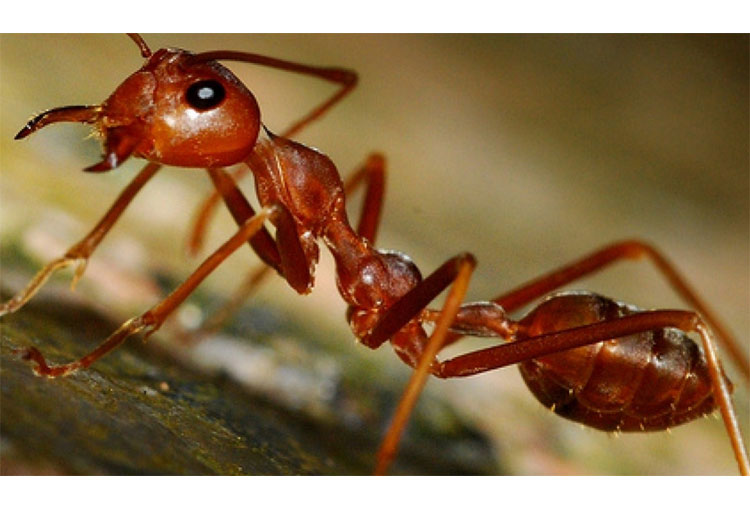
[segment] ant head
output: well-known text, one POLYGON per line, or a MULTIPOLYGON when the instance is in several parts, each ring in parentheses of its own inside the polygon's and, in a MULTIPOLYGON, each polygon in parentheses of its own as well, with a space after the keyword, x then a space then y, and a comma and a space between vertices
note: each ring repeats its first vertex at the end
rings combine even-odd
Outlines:
POLYGON ((102 105, 98 125, 109 145, 110 137, 115 136, 115 144, 133 145, 133 153, 151 161, 183 167, 222 167, 240 162, 248 156, 256 143, 260 125, 260 112, 254 96, 230 71, 215 61, 199 61, 191 52, 175 49, 161 49, 152 55, 141 69, 126 79, 102 105))
POLYGON ((140 36, 131 36, 138 45, 146 61, 142 68, 130 76, 100 106, 71 106, 52 109, 33 118, 17 135, 18 140, 49 124, 61 121, 73 121, 93 124, 104 143, 104 160, 85 170, 96 172, 105 171, 117 167, 132 154, 153 162, 184 167, 224 167, 243 161, 249 155, 256 143, 260 126, 260 114, 257 102, 251 92, 226 68, 215 61, 178 49, 161 49, 153 54, 140 36))

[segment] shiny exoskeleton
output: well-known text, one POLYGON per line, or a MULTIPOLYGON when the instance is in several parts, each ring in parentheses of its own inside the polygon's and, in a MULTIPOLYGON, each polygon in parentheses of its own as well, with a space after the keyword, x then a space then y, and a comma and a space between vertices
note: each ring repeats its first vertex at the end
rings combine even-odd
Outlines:
MULTIPOLYGON (((598 429, 609 431, 638 431, 661 430, 687 422, 712 412, 716 409, 709 368, 702 350, 681 330, 674 328, 660 328, 610 340, 523 362, 519 366, 526 384, 539 400, 557 414, 598 429)), ((636 308, 590 293, 570 293, 549 298, 521 320, 531 336, 545 334, 566 329, 566 316, 575 316, 575 326, 617 319, 638 312, 636 308)))
POLYGON ((624 241, 604 248, 487 302, 462 303, 476 261, 470 253, 454 256, 425 278, 406 254, 374 248, 383 197, 385 162, 381 155, 373 153, 345 184, 332 161, 326 155, 289 139, 351 91, 358 80, 355 73, 344 69, 308 66, 244 52, 218 51, 196 54, 177 49, 161 49, 153 54, 141 37, 133 36, 147 62, 126 80, 101 105, 58 107, 34 117, 16 136, 20 139, 51 123, 65 121, 90 123, 103 140, 104 159, 86 170, 96 172, 114 169, 132 155, 149 162, 90 233, 61 257, 46 265, 24 290, 0 308, 0 315, 16 311, 28 301, 55 270, 77 263, 76 281, 82 274, 87 259, 140 189, 156 174, 162 164, 206 169, 216 190, 195 229, 199 238, 210 204, 223 200, 240 228, 163 301, 124 324, 87 356, 63 365, 50 366, 33 346, 20 352, 41 376, 56 377, 84 368, 134 334, 152 333, 223 260, 248 241, 268 269, 273 269, 302 295, 312 290, 321 239, 335 259, 338 290, 348 306, 347 319, 360 342, 373 349, 389 341, 400 358, 415 369, 378 454, 376 473, 384 473, 392 460, 408 418, 428 375, 451 377, 472 375, 518 363, 526 383, 539 400, 558 414, 602 430, 657 430, 680 424, 720 408, 741 471, 748 474, 750 467, 731 401, 729 383, 724 376, 713 345, 712 329, 748 377, 748 366, 736 344, 671 264, 652 247, 639 241, 624 241), (591 293, 566 293, 550 296, 519 321, 507 315, 570 282, 621 259, 650 258, 679 294, 697 311, 664 310, 642 311, 591 293), (217 60, 242 61, 318 77, 340 85, 340 90, 279 136, 262 126, 258 104, 250 91, 217 60), (501 338, 506 342, 441 361, 436 356, 445 346, 468 335, 501 338), (252 172, 261 209, 254 210, 224 167, 242 163, 252 172), (346 194, 362 184, 367 192, 357 227, 350 225, 345 206, 346 194), (448 287, 450 291, 441 310, 427 309, 430 302, 448 287), (690 331, 701 336, 702 349, 686 336, 690 331), (266 220, 275 226, 274 236, 265 228, 266 220))

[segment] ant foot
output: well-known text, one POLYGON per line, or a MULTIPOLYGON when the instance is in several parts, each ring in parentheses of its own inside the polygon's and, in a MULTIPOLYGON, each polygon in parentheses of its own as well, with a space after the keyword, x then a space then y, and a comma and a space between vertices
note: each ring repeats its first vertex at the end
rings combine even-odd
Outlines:
POLYGON ((25 305, 39 290, 47 281, 53 273, 70 265, 77 264, 71 285, 71 290, 74 290, 77 283, 83 274, 87 265, 88 258, 83 256, 64 256, 51 261, 36 274, 26 287, 5 303, 0 304, 0 317, 17 311, 25 305))
POLYGON ((29 361, 35 363, 32 367, 33 373, 37 376, 51 378, 67 375, 80 368, 77 362, 59 366, 49 366, 41 353, 36 347, 31 346, 26 348, 14 350, 12 353, 25 361, 29 361))

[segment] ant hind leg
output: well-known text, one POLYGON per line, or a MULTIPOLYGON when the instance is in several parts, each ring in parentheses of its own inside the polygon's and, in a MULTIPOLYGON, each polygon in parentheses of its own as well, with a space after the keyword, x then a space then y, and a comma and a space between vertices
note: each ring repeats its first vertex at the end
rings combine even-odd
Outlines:
POLYGON ((501 305, 507 312, 511 312, 544 295, 580 278, 610 266, 613 262, 625 259, 649 259, 684 301, 700 314, 715 333, 719 342, 724 346, 744 377, 746 382, 750 382, 750 363, 738 342, 712 311, 671 262, 654 247, 640 240, 627 240, 609 245, 497 297, 492 300, 501 305))

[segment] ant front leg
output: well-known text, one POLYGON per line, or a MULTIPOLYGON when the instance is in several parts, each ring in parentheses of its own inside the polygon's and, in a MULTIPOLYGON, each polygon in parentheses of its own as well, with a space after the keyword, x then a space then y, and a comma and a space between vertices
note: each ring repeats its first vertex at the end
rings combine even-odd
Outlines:
POLYGON ((0 305, 0 316, 15 312, 25 305, 40 289, 54 272, 73 264, 78 264, 70 287, 73 289, 83 274, 88 260, 96 248, 137 194, 153 176, 157 173, 161 166, 156 163, 149 163, 141 171, 121 193, 117 199, 104 216, 86 236, 72 247, 62 256, 50 262, 35 275, 25 288, 8 301, 0 305))
POLYGON ((48 377, 64 376, 87 367, 104 355, 121 344, 129 337, 140 332, 145 332, 146 337, 159 329, 169 315, 196 289, 198 285, 230 255, 251 238, 263 227, 265 221, 277 211, 277 207, 266 207, 240 227, 237 232, 211 255, 180 285, 166 298, 143 314, 127 321, 94 350, 78 360, 62 365, 49 365, 41 353, 34 346, 16 352, 24 359, 35 363, 34 370, 36 374, 48 377))

